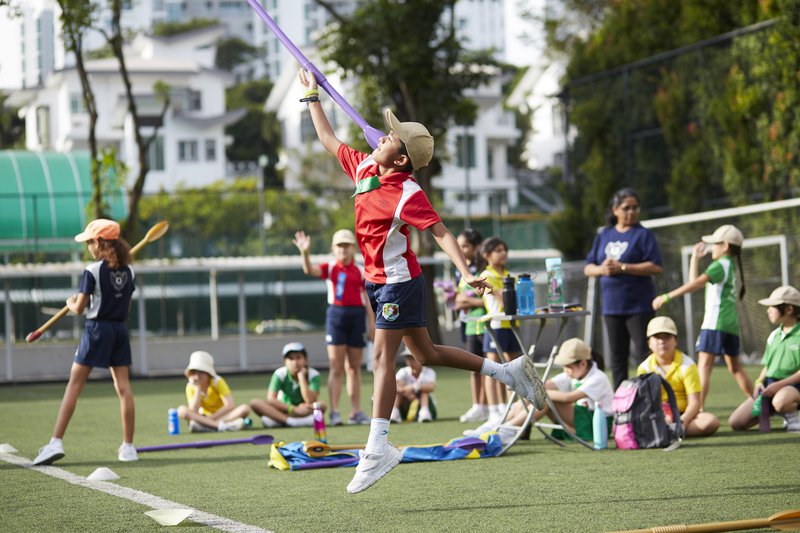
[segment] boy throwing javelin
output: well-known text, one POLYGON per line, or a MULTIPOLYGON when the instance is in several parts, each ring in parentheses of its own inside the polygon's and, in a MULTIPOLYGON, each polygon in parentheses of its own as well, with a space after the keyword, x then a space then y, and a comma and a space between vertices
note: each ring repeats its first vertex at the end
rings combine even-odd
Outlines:
POLYGON ((503 365, 480 357, 458 348, 433 344, 426 329, 425 302, 425 281, 409 242, 409 224, 421 231, 429 230, 440 247, 449 257, 466 282, 479 293, 492 289, 486 281, 471 274, 457 241, 445 226, 411 173, 428 165, 433 155, 434 140, 422 123, 400 122, 388 108, 384 115, 390 133, 380 139, 378 147, 371 154, 361 153, 344 144, 336 137, 319 100, 317 82, 313 73, 299 72, 300 83, 306 88, 305 98, 316 132, 326 150, 337 157, 345 172, 355 183, 355 233, 365 264, 366 289, 376 316, 373 359, 374 389, 373 415, 366 447, 361 452, 355 476, 346 489, 352 494, 369 488, 401 461, 402 453, 388 442, 389 421, 396 394, 395 357, 402 340, 420 364, 458 368, 490 376, 512 388, 522 397, 533 402, 539 410, 544 407, 544 388, 529 357, 523 356, 503 365))

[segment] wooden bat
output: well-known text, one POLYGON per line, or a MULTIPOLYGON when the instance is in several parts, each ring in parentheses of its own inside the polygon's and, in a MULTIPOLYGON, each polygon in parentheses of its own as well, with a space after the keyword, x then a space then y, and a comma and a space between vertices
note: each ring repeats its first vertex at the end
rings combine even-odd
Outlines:
POLYGON ((771 528, 781 530, 795 530, 800 529, 800 509, 776 513, 767 518, 730 521, 690 525, 674 525, 615 532, 618 533, 710 533, 754 529, 771 528))
MULTIPOLYGON (((141 241, 131 248, 130 252, 133 257, 140 249, 150 242, 157 240, 163 236, 167 232, 169 225, 167 221, 162 221, 155 224, 147 233, 141 241)), ((46 331, 62 318, 69 312, 69 306, 65 306, 40 327, 26 336, 26 340, 29 344, 35 341, 46 331)))

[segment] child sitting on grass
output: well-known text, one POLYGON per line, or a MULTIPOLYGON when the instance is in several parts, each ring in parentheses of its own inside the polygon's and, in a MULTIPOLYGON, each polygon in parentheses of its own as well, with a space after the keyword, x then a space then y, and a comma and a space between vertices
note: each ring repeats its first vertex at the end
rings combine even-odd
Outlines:
POLYGON ((296 427, 313 426, 313 403, 318 402, 324 412, 326 406, 317 400, 320 392, 321 377, 318 371, 308 366, 306 349, 301 342, 290 342, 283 347, 282 353, 284 360, 284 366, 276 370, 273 374, 270 381, 266 400, 253 399, 250 404, 254 412, 260 415, 263 425, 268 428, 284 426, 296 427))
POLYGON ((744 430, 754 425, 758 419, 752 412, 755 399, 762 396, 760 409, 769 409, 771 413, 781 413, 785 419, 787 431, 800 431, 800 415, 797 410, 800 399, 800 324, 800 291, 791 286, 783 286, 774 290, 769 298, 759 300, 759 304, 769 306, 767 311, 770 322, 779 326, 768 337, 762 361, 763 367, 756 381, 753 397, 747 399, 729 416, 729 424, 733 430, 744 430))
POLYGON ((246 405, 236 405, 229 387, 225 379, 217 374, 215 370, 213 357, 206 351, 196 351, 191 354, 189 363, 185 370, 185 374, 188 379, 185 390, 187 399, 187 405, 178 406, 179 417, 189 421, 190 432, 229 431, 236 431, 253 424, 247 417, 251 409, 246 405))
POLYGON ((430 422, 436 418, 436 410, 433 395, 436 385, 436 372, 431 368, 422 365, 415 359, 410 351, 404 349, 402 353, 406 366, 398 370, 396 374, 397 390, 395 402, 391 415, 390 422, 399 423, 404 419, 409 420, 415 419, 419 422, 430 422))

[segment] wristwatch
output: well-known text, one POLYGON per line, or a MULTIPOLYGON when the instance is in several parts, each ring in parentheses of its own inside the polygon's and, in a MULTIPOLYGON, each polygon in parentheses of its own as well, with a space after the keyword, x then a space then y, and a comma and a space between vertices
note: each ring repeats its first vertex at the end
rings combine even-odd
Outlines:
POLYGON ((623 272, 625 272, 627 268, 627 264, 623 263, 622 262, 620 269, 623 272))

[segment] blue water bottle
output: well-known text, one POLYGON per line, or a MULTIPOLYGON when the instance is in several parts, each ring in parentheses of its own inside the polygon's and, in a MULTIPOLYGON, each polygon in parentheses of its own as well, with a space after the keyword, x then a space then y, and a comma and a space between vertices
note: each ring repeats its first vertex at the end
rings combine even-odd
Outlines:
POLYGON ((175 408, 170 408, 168 411, 168 433, 171 435, 178 435, 180 432, 180 424, 178 414, 178 410, 175 408))
POLYGON ((607 419, 605 413, 601 408, 599 402, 595 402, 594 406, 593 421, 593 444, 595 449, 599 450, 608 448, 608 434, 607 419))
POLYGON ((524 273, 519 275, 516 287, 516 291, 518 314, 523 315, 533 315, 535 312, 534 285, 530 274, 524 273))

